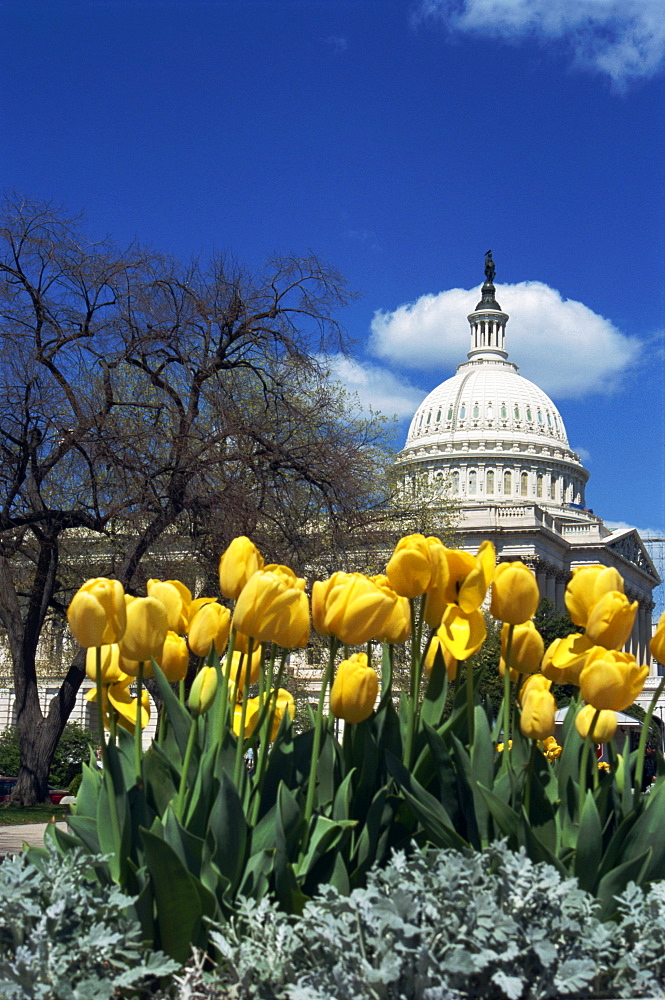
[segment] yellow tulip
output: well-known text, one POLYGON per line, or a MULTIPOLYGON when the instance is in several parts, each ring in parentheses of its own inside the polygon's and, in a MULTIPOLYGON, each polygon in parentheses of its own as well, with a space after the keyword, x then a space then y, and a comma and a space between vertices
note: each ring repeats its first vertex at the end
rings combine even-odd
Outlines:
MULTIPOLYGON (((617 728, 617 716, 615 711, 609 710, 601 710, 594 726, 592 738, 595 743, 609 743, 613 738, 617 728)), ((585 740, 589 732, 596 710, 593 705, 585 705, 578 713, 575 718, 575 726, 580 736, 585 740)))
POLYGON ((650 651, 653 657, 661 664, 665 664, 665 612, 661 616, 654 634, 650 643, 650 651))
POLYGON ((350 723, 359 723, 371 716, 378 691, 378 678, 373 668, 369 666, 366 654, 356 653, 339 664, 330 695, 330 708, 333 715, 350 723))
MULTIPOLYGON (((249 660, 248 655, 240 650, 234 650, 232 656, 229 674, 230 683, 234 686, 240 699, 244 688, 246 673, 249 660)), ((258 646, 252 653, 249 683, 251 685, 258 682, 262 660, 262 647, 258 646)))
POLYGON ((468 614, 479 609, 485 599, 494 572, 496 561, 495 549, 491 542, 485 541, 480 546, 476 555, 455 549, 444 549, 444 568, 437 580, 427 594, 424 609, 424 619, 431 628, 436 628, 441 624, 447 605, 457 605, 463 613, 468 614))
POLYGON ((236 600, 244 587, 253 574, 264 567, 264 560, 255 545, 245 536, 239 536, 232 541, 220 558, 219 567, 219 582, 221 592, 225 598, 236 600))
POLYGON ((589 652, 579 678, 580 689, 583 699, 595 708, 618 711, 622 711, 630 706, 641 692, 649 670, 647 665, 640 667, 632 654, 597 647, 589 652))
POLYGON ((579 676, 590 650, 595 648, 586 636, 579 633, 572 633, 565 637, 554 640, 545 652, 541 666, 541 672, 555 683, 579 685, 579 676))
POLYGON ((156 579, 150 579, 147 583, 146 589, 148 597, 153 597, 162 602, 166 608, 168 629, 180 635, 184 635, 187 631, 189 616, 189 610, 192 600, 192 595, 188 588, 178 580, 161 581, 156 579))
POLYGON ((217 602, 207 602, 200 607, 189 623, 188 640, 189 647, 195 655, 203 657, 209 653, 212 644, 220 655, 227 646, 230 632, 231 620, 229 609, 217 602))
POLYGON ((393 602, 393 608, 382 630, 375 637, 378 641, 390 644, 400 644, 406 641, 411 632, 411 614, 409 600, 405 597, 398 595, 390 586, 387 576, 383 575, 376 575, 370 578, 393 602))
POLYGON ((437 651, 441 652, 449 681, 456 679, 458 668, 458 660, 448 649, 442 642, 437 633, 432 638, 428 648, 424 662, 424 666, 427 673, 430 674, 433 668, 437 651))
POLYGON ((589 565, 575 568, 565 591, 565 602, 572 621, 579 626, 586 627, 590 611, 599 599, 606 593, 610 591, 624 592, 623 578, 615 568, 598 565, 589 565))
MULTIPOLYGON (((140 665, 139 661, 130 659, 122 655, 122 651, 120 651, 119 662, 120 669, 126 674, 133 678, 137 677, 140 665)), ((143 662, 143 678, 150 678, 154 676, 154 672, 152 666, 152 660, 147 660, 143 662)))
POLYGON ((218 675, 215 667, 204 666, 197 674, 192 684, 189 695, 188 702, 190 710, 195 717, 207 712, 214 702, 218 684, 218 675))
MULTIPOLYGON (((513 674, 533 674, 539 671, 544 652, 544 642, 533 621, 528 621, 522 624, 514 626, 511 653, 511 680, 513 674)), ((510 625, 504 624, 501 631, 501 643, 500 672, 503 677, 505 670, 505 659, 508 635, 510 625)))
POLYGON ((624 645, 632 631, 638 607, 638 601, 630 603, 624 594, 618 591, 609 591, 604 594, 593 606, 589 613, 586 626, 586 636, 593 643, 609 649, 619 649, 624 645))
POLYGON ((334 636, 343 643, 351 645, 362 644, 382 634, 393 611, 394 603, 390 596, 369 577, 359 573, 336 572, 328 580, 315 582, 312 591, 312 612, 315 630, 322 636, 334 636))
POLYGON ((160 656, 155 658, 169 682, 174 683, 186 679, 189 663, 189 651, 185 639, 174 631, 168 630, 160 656))
POLYGON ((540 673, 534 673, 528 675, 521 686, 519 693, 519 702, 523 705, 526 699, 531 694, 538 691, 550 691, 552 682, 540 673))
POLYGON ((515 625, 523 624, 533 617, 537 609, 539 601, 538 587, 534 573, 523 563, 516 561, 499 564, 496 568, 492 585, 492 593, 490 609, 492 615, 497 619, 515 625))
POLYGON ((553 735, 555 727, 556 704, 552 694, 547 690, 536 690, 531 691, 524 700, 520 718, 520 727, 523 735, 531 739, 544 740, 553 735))
POLYGON ((250 578, 238 597, 233 616, 233 624, 236 629, 261 642, 273 642, 284 648, 302 648, 308 643, 310 626, 308 601, 304 591, 305 581, 299 578, 285 566, 270 566, 256 572, 250 578))
MULTIPOLYGON (((109 703, 113 706, 117 714, 118 724, 132 733, 135 729, 137 709, 137 699, 131 696, 129 688, 133 678, 125 675, 119 681, 103 686, 102 691, 102 714, 105 728, 110 730, 109 703)), ((148 692, 143 688, 141 702, 141 729, 145 728, 150 718, 150 706, 148 692)), ((97 697, 96 688, 92 688, 86 695, 86 700, 96 703, 97 697)))
POLYGON ((438 581, 440 571, 446 568, 443 556, 444 546, 438 538, 432 536, 427 538, 421 534, 411 534, 400 539, 387 565, 386 572, 391 588, 399 595, 408 598, 419 596, 426 592, 438 581))
POLYGON ((117 643, 123 636, 126 626, 126 614, 124 589, 118 581, 102 578, 94 578, 86 581, 74 596, 67 611, 68 622, 75 639, 84 647, 93 647, 117 643))
POLYGON ((189 606, 188 621, 188 626, 191 624, 195 616, 203 605, 214 603, 218 603, 218 599, 215 597, 201 597, 192 600, 189 606))
POLYGON ((162 602, 152 597, 130 598, 126 604, 127 627, 120 643, 120 654, 124 659, 149 663, 153 654, 156 658, 161 652, 168 628, 166 608, 162 602))
POLYGON ((292 694, 285 689, 279 688, 277 694, 275 708, 269 740, 273 742, 276 738, 284 715, 288 713, 292 721, 295 716, 295 701, 292 694))
POLYGON ((469 613, 464 613, 457 605, 448 604, 446 608, 439 628, 436 633, 441 642, 457 660, 465 660, 474 654, 482 645, 486 637, 486 626, 484 617, 481 611, 475 610, 469 613))
MULTIPOLYGON (((121 668, 120 663, 119 648, 118 644, 110 644, 99 647, 101 652, 101 663, 102 683, 107 684, 117 682, 125 675, 121 668)), ((97 649, 94 647, 88 647, 86 654, 86 674, 91 680, 96 681, 96 663, 97 649)))
POLYGON ((233 718, 232 722, 233 730, 237 738, 250 739, 254 733, 260 716, 260 708, 259 697, 247 700, 244 730, 241 735, 242 707, 240 703, 235 705, 233 718))

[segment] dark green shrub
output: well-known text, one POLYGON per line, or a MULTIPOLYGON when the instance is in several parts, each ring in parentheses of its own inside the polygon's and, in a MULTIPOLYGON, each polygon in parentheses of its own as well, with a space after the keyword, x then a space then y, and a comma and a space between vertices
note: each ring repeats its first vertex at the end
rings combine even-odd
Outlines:
POLYGON ((82 772, 78 772, 74 777, 70 783, 68 787, 69 794, 73 796, 77 795, 81 784, 82 778, 82 772))
MULTIPOLYGON (((66 725, 54 754, 49 775, 49 785, 59 788, 68 787, 76 775, 80 775, 83 763, 89 761, 90 749, 97 747, 97 742, 90 732, 73 721, 66 725)), ((17 730, 11 726, 0 735, 0 773, 9 776, 17 776, 20 764, 20 755, 17 730)))

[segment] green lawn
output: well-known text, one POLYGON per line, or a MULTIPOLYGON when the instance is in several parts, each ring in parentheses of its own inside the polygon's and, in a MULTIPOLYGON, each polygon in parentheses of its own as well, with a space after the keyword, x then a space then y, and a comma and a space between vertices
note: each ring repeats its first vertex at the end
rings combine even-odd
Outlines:
POLYGON ((66 808, 47 803, 29 807, 17 807, 0 805, 0 826, 7 825, 20 825, 49 822, 54 816, 57 821, 65 819, 67 812, 66 808))

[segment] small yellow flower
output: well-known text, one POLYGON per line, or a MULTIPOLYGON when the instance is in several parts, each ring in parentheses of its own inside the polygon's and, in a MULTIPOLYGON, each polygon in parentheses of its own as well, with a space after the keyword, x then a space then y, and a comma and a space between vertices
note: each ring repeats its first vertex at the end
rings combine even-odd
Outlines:
POLYGON ((167 633, 161 654, 155 658, 167 679, 171 684, 185 679, 189 664, 189 651, 185 639, 170 629, 167 633))
POLYGON ((331 636, 348 645, 360 645, 383 634, 394 609, 394 599, 370 577, 360 573, 337 572, 325 581, 315 581, 312 590, 312 615, 315 629, 320 635, 331 636))
POLYGON ((227 645, 230 633, 231 619, 229 609, 219 603, 209 601, 199 607, 188 626, 188 643, 189 647, 195 655, 203 657, 207 656, 213 643, 218 654, 221 654, 227 645))
POLYGON ((378 692, 378 676, 369 664, 365 653, 357 653, 340 663, 330 694, 330 707, 333 715, 350 723, 359 723, 371 716, 378 692))
MULTIPOLYGON (((120 665, 119 647, 117 643, 99 647, 101 654, 101 665, 102 683, 107 684, 114 683, 126 676, 120 665)), ((94 647, 88 647, 86 654, 86 674, 91 680, 96 681, 96 663, 97 649, 94 647)))
POLYGON ((589 615, 593 607, 606 592, 613 591, 623 592, 624 588, 623 579, 615 568, 598 565, 575 567, 565 592, 565 602, 572 621, 577 625, 586 627, 589 615))
POLYGON ((486 626, 484 616, 480 610, 476 610, 466 613, 456 605, 448 604, 444 612, 441 624, 436 633, 441 642, 448 650, 450 654, 458 660, 466 660, 476 652, 482 645, 486 637, 486 626))
POLYGON ((156 579, 150 579, 147 583, 146 589, 148 597, 153 597, 162 602, 166 608, 168 629, 180 635, 184 635, 187 630, 189 611, 192 599, 191 593, 187 587, 178 580, 161 581, 156 579))
MULTIPOLYGON (((511 680, 516 680, 518 674, 534 674, 539 671, 544 652, 544 642, 533 621, 528 621, 523 624, 514 626, 511 653, 511 680)), ((510 626, 504 623, 501 632, 501 652, 499 669, 502 677, 505 672, 505 657, 510 626)))
POLYGON ((642 690, 649 668, 645 665, 640 667, 632 654, 596 647, 588 654, 579 679, 581 695, 587 703, 597 709, 623 711, 633 703, 642 690))
POLYGON ((444 547, 438 538, 432 536, 427 538, 421 534, 411 534, 400 539, 387 565, 386 572, 391 588, 399 595, 408 598, 417 597, 428 591, 439 579, 440 571, 445 570, 444 547))
POLYGON ((625 644, 632 631, 638 607, 637 600, 631 604, 624 594, 618 591, 607 591, 591 608, 587 621, 585 633, 590 642, 608 649, 620 649, 625 644))
POLYGON ((371 579, 393 602, 393 608, 382 629, 374 638, 380 642, 385 642, 389 644, 400 644, 406 641, 411 632, 411 614, 409 601, 406 597, 400 596, 391 588, 388 579, 385 575, 375 575, 371 579))
POLYGON ((540 671, 554 683, 579 685, 579 676, 590 650, 595 648, 585 635, 578 633, 572 633, 565 637, 554 640, 545 652, 540 671))
POLYGON ((457 606, 463 614, 468 615, 478 610, 485 599, 496 566, 496 554, 492 542, 484 541, 475 555, 461 550, 444 548, 445 567, 427 594, 424 610, 425 621, 433 628, 438 628, 446 614, 449 623, 451 613, 447 606, 457 606))
POLYGON ((128 598, 126 606, 127 627, 120 643, 120 656, 128 660, 149 662, 153 656, 157 657, 161 652, 168 628, 166 608, 162 602, 152 597, 128 598))
POLYGON ((520 719, 520 727, 523 734, 529 738, 539 740, 543 740, 553 735, 555 727, 556 704, 553 696, 548 690, 532 689, 524 699, 520 719))

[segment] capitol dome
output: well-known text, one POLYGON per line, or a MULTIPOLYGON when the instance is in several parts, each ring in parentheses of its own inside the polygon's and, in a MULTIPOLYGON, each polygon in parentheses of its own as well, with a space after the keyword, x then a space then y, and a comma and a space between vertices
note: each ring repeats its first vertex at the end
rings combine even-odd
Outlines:
POLYGON ((494 265, 489 255, 481 300, 468 318, 471 328, 471 343, 467 361, 459 365, 455 375, 430 392, 413 416, 405 446, 396 459, 406 493, 414 495, 424 484, 436 493, 444 493, 466 504, 525 502, 525 497, 543 506, 584 507, 584 488, 589 476, 576 453, 570 450, 564 423, 555 403, 540 388, 519 374, 518 366, 509 361, 505 345, 505 329, 509 318, 495 299, 494 265))

